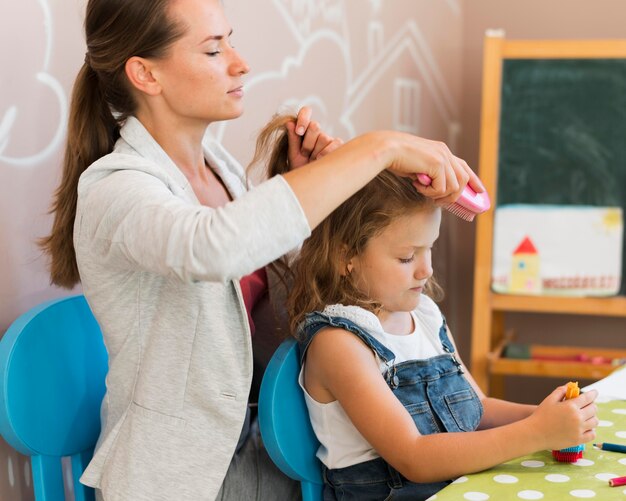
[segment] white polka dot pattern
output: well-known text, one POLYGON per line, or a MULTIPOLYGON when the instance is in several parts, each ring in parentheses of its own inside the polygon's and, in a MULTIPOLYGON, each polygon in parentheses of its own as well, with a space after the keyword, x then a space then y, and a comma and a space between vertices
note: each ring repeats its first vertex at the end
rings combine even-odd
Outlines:
POLYGON ((497 475, 492 479, 496 482, 504 484, 509 484, 516 483, 520 480, 516 477, 511 475, 497 475))
MULTIPOLYGON (((515 459, 482 472, 462 477, 438 493, 437 501, 480 500, 487 499, 491 501, 526 500, 561 501, 580 499, 589 499, 606 501, 617 500, 626 501, 626 487, 610 487, 608 481, 613 478, 626 475, 626 454, 603 450, 593 447, 592 443, 586 443, 582 458, 573 463, 561 463, 553 459, 550 450, 543 450, 524 457, 515 459)), ((626 445, 626 405, 624 400, 598 404, 598 414, 601 425, 596 428, 595 443, 609 442, 626 445)))
POLYGON ((539 468, 545 466, 545 464, 543 461, 531 460, 525 460, 527 461, 522 461, 521 465, 528 468, 539 468))
POLYGON ((468 492, 464 494, 464 499, 465 499, 469 501, 484 501, 488 499, 489 499, 489 495, 486 494, 481 492, 468 492))
POLYGON ((613 478, 620 476, 612 473, 599 473, 594 476, 599 480, 606 481, 607 481, 613 478))
POLYGON ((585 489, 581 489, 577 490, 574 490, 570 491, 570 495, 575 498, 593 498, 597 495, 596 494, 593 490, 585 489))
POLYGON ((519 492, 518 491, 517 497, 521 499, 528 500, 535 500, 542 499, 544 498, 544 494, 542 492, 534 490, 524 490, 519 492))
POLYGON ((562 474, 549 474, 544 477, 548 482, 558 483, 562 483, 570 481, 570 477, 566 475, 562 474))

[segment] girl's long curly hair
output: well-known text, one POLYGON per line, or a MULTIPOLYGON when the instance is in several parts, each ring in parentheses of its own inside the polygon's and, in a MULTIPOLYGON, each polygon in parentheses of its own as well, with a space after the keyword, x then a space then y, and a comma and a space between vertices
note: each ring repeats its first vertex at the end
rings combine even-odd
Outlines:
MULTIPOLYGON (((311 235, 303 244, 298 255, 289 267, 290 289, 287 305, 291 332, 295 333, 298 325, 307 313, 322 310, 328 304, 357 305, 377 314, 382 305, 365 296, 355 285, 354 281, 346 270, 346 263, 352 258, 362 254, 371 238, 379 234, 396 218, 416 210, 435 210, 434 202, 416 191, 410 178, 400 177, 389 171, 383 171, 365 186, 336 209, 313 230, 311 235)), ((253 164, 267 159, 267 177, 289 172, 286 123, 296 119, 291 115, 277 115, 259 133, 253 164)), ((425 292, 435 300, 442 299, 443 291, 432 277, 427 283, 425 292)))

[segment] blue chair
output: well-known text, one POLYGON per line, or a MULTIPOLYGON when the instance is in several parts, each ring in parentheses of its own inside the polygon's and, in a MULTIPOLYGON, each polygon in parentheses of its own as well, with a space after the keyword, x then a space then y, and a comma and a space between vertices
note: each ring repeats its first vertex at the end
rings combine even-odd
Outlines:
POLYGON ((33 485, 36 501, 61 501, 65 499, 61 458, 70 455, 75 501, 94 500, 94 490, 80 484, 79 478, 91 458, 100 430, 100 407, 104 392, 108 360, 100 329, 84 297, 80 295, 50 301, 32 308, 13 322, 0 341, 0 433, 11 446, 21 453, 31 457, 33 485))
POLYGON ((289 339, 281 344, 272 357, 265 371, 260 388, 258 415, 259 426, 265 447, 274 462, 286 475, 301 482, 301 486, 303 501, 318 501, 322 499, 323 485, 321 464, 315 455, 320 445, 312 429, 303 393, 298 383, 298 377, 300 369, 299 350, 295 340, 289 339))

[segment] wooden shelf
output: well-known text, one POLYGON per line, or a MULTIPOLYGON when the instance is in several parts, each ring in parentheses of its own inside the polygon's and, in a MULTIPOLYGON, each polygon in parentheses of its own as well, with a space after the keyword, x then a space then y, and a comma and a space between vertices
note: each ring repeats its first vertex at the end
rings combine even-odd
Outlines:
MULTIPOLYGON (((564 379, 576 379, 576 378, 597 380, 607 376, 618 367, 609 363, 596 363, 562 360, 543 360, 507 358, 503 357, 503 345, 488 355, 490 373, 494 375, 512 375, 546 377, 554 377, 564 379)), ((572 347, 537 345, 531 345, 530 349, 533 353, 546 356, 563 357, 573 356, 584 353, 590 357, 602 357, 610 359, 626 359, 626 350, 621 350, 581 347, 572 347)))
POLYGON ((626 296, 620 296, 589 298, 591 297, 577 298, 550 296, 523 296, 491 293, 489 297, 493 310, 502 311, 538 312, 589 315, 598 315, 605 316, 626 317, 626 296))

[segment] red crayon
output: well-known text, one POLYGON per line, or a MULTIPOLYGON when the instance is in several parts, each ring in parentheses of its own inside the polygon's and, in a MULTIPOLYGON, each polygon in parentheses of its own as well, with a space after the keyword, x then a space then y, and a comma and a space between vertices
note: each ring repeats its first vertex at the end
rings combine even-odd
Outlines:
POLYGON ((621 476, 623 477, 617 477, 609 480, 609 485, 612 487, 626 485, 626 476, 621 476))

